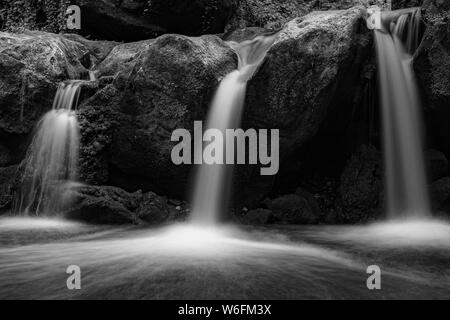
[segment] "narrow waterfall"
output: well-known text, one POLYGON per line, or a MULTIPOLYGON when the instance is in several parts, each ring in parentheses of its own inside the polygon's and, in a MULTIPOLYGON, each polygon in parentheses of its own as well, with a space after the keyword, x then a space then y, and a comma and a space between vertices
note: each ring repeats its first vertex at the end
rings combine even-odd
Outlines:
MULTIPOLYGON (((254 74, 272 45, 277 40, 277 35, 261 36, 254 39, 240 43, 230 42, 231 47, 235 50, 239 58, 239 62, 238 69, 227 75, 222 81, 215 95, 207 118, 206 129, 216 129, 221 131, 225 137, 225 129, 234 129, 239 128, 241 121, 245 99, 247 84, 254 74)), ((232 166, 221 164, 215 164, 211 165, 203 164, 199 169, 195 180, 194 191, 192 203, 192 218, 194 223, 201 224, 214 224, 218 222, 222 214, 228 207, 229 192, 231 186, 233 170, 232 166)))
POLYGON ((24 164, 21 189, 17 198, 14 211, 18 214, 33 215, 49 215, 59 213, 69 200, 65 196, 64 188, 67 182, 76 181, 79 143, 79 128, 75 110, 77 108, 81 85, 83 81, 70 81, 60 85, 57 91, 52 108, 39 122, 32 142, 29 148, 24 164))
POLYGON ((418 95, 418 90, 412 66, 412 56, 419 45, 420 27, 420 8, 395 12, 382 12, 383 26, 381 30, 375 30, 381 97, 384 140, 384 150, 385 158, 387 210, 390 218, 422 217, 428 215, 430 208, 427 192, 427 187, 426 171, 423 152, 421 106, 418 95))

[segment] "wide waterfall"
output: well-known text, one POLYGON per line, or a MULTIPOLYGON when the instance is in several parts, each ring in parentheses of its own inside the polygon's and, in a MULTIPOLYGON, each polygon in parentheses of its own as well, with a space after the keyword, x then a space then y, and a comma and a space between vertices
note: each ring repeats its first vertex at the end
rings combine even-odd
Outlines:
POLYGON ((383 28, 375 32, 379 71, 383 120, 385 158, 387 210, 390 218, 411 217, 424 217, 430 212, 430 208, 427 190, 426 170, 424 160, 422 136, 421 109, 416 82, 412 66, 412 56, 419 45, 420 27, 420 9, 412 9, 393 12, 382 12, 383 28))
MULTIPOLYGON (((252 77, 272 45, 277 40, 277 34, 269 36, 259 36, 252 40, 245 41, 241 43, 230 42, 231 47, 235 50, 239 58, 239 62, 238 69, 227 75, 222 81, 214 97, 207 121, 206 129, 216 129, 221 131, 225 136, 225 130, 238 128, 241 122, 242 115, 246 91, 247 83, 252 77)), ((202 164, 197 173, 194 189, 192 215, 193 223, 208 224, 214 224, 219 220, 222 213, 228 207, 229 191, 231 187, 232 166, 215 164, 211 165, 202 164)))
POLYGON ((69 200, 65 196, 64 188, 68 183, 76 180, 79 143, 79 128, 75 110, 77 108, 81 85, 83 81, 70 81, 60 85, 57 91, 52 108, 39 122, 24 164, 22 179, 22 187, 17 198, 14 211, 18 214, 33 215, 48 215, 59 213, 69 200))

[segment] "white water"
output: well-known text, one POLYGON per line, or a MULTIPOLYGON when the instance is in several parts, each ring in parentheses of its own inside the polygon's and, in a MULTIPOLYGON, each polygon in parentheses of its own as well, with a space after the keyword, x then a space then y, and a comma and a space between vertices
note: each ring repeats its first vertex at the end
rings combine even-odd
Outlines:
MULTIPOLYGON (((214 97, 208 117, 206 125, 207 129, 216 129, 221 131, 225 137, 225 130, 239 128, 241 121, 247 85, 247 83, 252 77, 270 48, 277 38, 277 35, 262 37, 258 37, 253 40, 243 42, 238 44, 234 42, 230 43, 238 55, 239 59, 239 63, 238 70, 233 71, 223 79, 214 97)), ((228 199, 231 186, 232 166, 216 164, 212 165, 203 164, 198 170, 194 187, 192 218, 194 223, 201 224, 214 224, 218 222, 222 214, 228 207, 228 199)))
POLYGON ((60 85, 56 94, 52 110, 45 115, 40 121, 26 158, 22 179, 22 187, 16 201, 15 212, 19 214, 31 215, 50 214, 57 214, 70 200, 65 195, 64 188, 71 182, 76 180, 79 144, 79 128, 77 118, 74 110, 77 106, 80 93, 80 86, 83 81, 73 81, 60 85))
POLYGON ((393 218, 413 217, 414 218, 428 216, 430 209, 427 188, 422 138, 421 109, 416 82, 412 66, 412 55, 419 44, 419 35, 420 15, 417 9, 400 11, 397 15, 391 12, 383 13, 384 23, 384 29, 375 31, 380 81, 383 121, 387 208, 389 216, 393 218))

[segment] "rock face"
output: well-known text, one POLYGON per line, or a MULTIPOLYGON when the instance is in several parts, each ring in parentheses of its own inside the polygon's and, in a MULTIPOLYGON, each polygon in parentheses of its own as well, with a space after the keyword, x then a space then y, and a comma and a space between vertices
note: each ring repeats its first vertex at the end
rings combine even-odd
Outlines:
POLYGON ((427 27, 425 32, 423 41, 414 58, 414 66, 420 86, 422 90, 422 96, 430 118, 429 126, 432 130, 437 148, 445 153, 448 159, 450 155, 450 124, 448 120, 450 117, 450 109, 448 108, 450 101, 450 2, 442 0, 425 0, 423 6, 422 11, 423 17, 427 27))
POLYGON ((433 183, 430 188, 431 192, 432 207, 434 211, 443 211, 449 214, 450 210, 450 177, 445 177, 433 183))
POLYGON ((364 146, 363 144, 350 160, 343 173, 341 179, 341 185, 339 191, 340 198, 338 204, 341 208, 337 220, 341 222, 359 222, 372 220, 378 217, 381 211, 382 201, 383 180, 381 162, 381 154, 372 146, 364 146))

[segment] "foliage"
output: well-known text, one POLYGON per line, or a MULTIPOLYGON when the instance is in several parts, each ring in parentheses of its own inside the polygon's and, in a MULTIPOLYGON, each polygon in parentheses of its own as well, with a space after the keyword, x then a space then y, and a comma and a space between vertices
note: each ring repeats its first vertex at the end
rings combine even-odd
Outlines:
POLYGON ((59 32, 65 29, 66 25, 65 18, 65 13, 70 1, 66 0, 0 0, 0 28, 11 31, 21 31, 25 29, 48 31, 49 32, 59 32))

